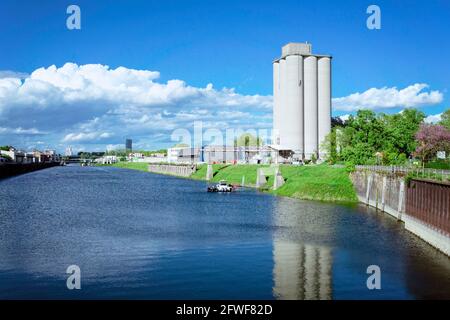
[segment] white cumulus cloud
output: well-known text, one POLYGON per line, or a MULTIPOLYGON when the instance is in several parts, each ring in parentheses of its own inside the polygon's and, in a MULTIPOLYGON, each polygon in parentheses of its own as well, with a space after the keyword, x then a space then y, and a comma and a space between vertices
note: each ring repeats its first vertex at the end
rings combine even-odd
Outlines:
POLYGON ((360 109, 380 109, 404 107, 419 107, 429 105, 440 104, 443 100, 443 94, 437 90, 431 91, 423 91, 429 87, 427 84, 417 83, 400 90, 395 87, 372 88, 360 93, 359 92, 351 94, 345 97, 335 98, 332 100, 333 108, 334 110, 353 111, 360 109))
MULTIPOLYGON (((204 87, 194 87, 176 78, 163 83, 158 81, 160 74, 156 71, 131 69, 123 67, 113 68, 99 64, 78 65, 73 63, 67 63, 60 67, 54 66, 39 68, 24 78, 8 71, 8 77, 0 78, 0 123, 5 123, 14 128, 35 128, 40 131, 49 133, 48 137, 52 144, 70 144, 93 144, 97 146, 120 145, 125 137, 132 137, 136 144, 148 145, 154 142, 168 142, 171 131, 178 128, 189 128, 194 121, 202 120, 207 127, 220 123, 221 126, 253 126, 261 124, 266 127, 271 127, 272 96, 238 94, 233 88, 216 89, 210 82, 204 87)), ((31 145, 30 138, 23 138, 25 132, 16 131, 7 133, 1 132, 2 140, 31 145)))
POLYGON ((35 128, 24 128, 20 127, 14 128, 4 127, 0 127, 0 133, 7 134, 7 133, 11 133, 21 135, 42 135, 47 134, 35 128))
POLYGON ((105 139, 111 137, 112 135, 111 133, 105 132, 81 132, 79 133, 71 133, 66 135, 63 140, 65 142, 80 142, 93 141, 101 139, 105 139))
POLYGON ((441 119, 442 112, 438 114, 433 115, 429 115, 423 120, 427 123, 436 123, 440 121, 441 119))
POLYGON ((148 107, 165 105, 172 106, 182 103, 199 106, 216 106, 220 107, 235 106, 271 107, 271 97, 255 95, 243 95, 235 93, 233 89, 215 90, 210 83, 204 88, 198 88, 187 85, 184 81, 175 79, 164 83, 155 82, 159 77, 159 72, 144 70, 138 70, 121 67, 111 69, 105 65, 95 64, 79 65, 72 63, 67 63, 59 68, 53 65, 47 68, 40 68, 31 73, 29 77, 22 81, 18 78, 8 78, 0 79, 0 108, 16 105, 38 105, 42 107, 47 107, 57 104, 89 103, 96 102, 115 106, 124 105, 143 106, 148 107))

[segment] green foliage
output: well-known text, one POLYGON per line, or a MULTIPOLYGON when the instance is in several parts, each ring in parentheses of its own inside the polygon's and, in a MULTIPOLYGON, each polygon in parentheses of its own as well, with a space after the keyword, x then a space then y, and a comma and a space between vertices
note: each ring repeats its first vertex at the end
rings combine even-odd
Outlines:
POLYGON ((239 147, 242 146, 262 146, 263 144, 263 142, 261 138, 260 137, 256 137, 249 133, 244 133, 236 139, 235 138, 234 145, 239 147))
POLYGON ((121 157, 126 157, 128 153, 125 149, 117 149, 115 150, 110 150, 105 153, 107 155, 109 155, 121 157))
POLYGON ((335 126, 327 137, 323 145, 328 154, 328 161, 331 163, 344 162, 349 162, 353 164, 360 164, 373 165, 377 164, 392 165, 399 165, 404 164, 409 156, 413 153, 416 148, 415 134, 418 130, 421 123, 425 117, 424 113, 414 109, 406 109, 400 113, 391 115, 387 115, 382 113, 378 114, 369 110, 359 110, 355 116, 350 116, 343 126, 335 126))
POLYGON ((6 145, 4 146, 0 146, 0 150, 7 151, 8 151, 13 147, 6 145))
POLYGON ((346 162, 345 164, 345 168, 346 172, 350 173, 355 171, 356 167, 355 169, 355 164, 351 162, 346 162))
POLYGON ((12 159, 9 155, 5 154, 1 154, 0 157, 1 157, 7 160, 8 161, 12 161, 12 159))
POLYGON ((413 171, 408 173, 405 179, 406 185, 407 183, 408 187, 412 179, 421 179, 426 180, 439 181, 447 183, 450 182, 450 176, 442 174, 442 172, 438 170, 434 171, 436 172, 431 171, 427 171, 417 170, 418 171, 413 171))
POLYGON ((140 153, 147 157, 156 154, 162 154, 166 155, 167 153, 167 149, 158 149, 160 150, 148 151, 143 150, 135 151, 132 152, 136 153, 140 153))
POLYGON ((424 113, 415 109, 404 109, 401 113, 390 115, 382 115, 385 122, 386 130, 384 145, 384 151, 393 152, 399 154, 409 155, 413 153, 417 146, 415 135, 418 130, 420 125, 425 117, 424 113))
POLYGON ((450 108, 443 112, 441 116, 441 122, 440 120, 439 124, 445 127, 449 130, 450 130, 450 108))
POLYGON ((80 151, 82 152, 78 152, 78 157, 79 155, 81 159, 96 159, 105 155, 105 152, 86 152, 80 151))
POLYGON ((330 164, 334 164, 339 160, 337 148, 337 140, 338 128, 334 127, 328 135, 326 136, 324 141, 321 146, 324 148, 328 156, 327 160, 330 164))
POLYGON ((438 160, 427 162, 425 165, 426 168, 438 169, 443 170, 450 170, 450 160, 436 159, 438 160))

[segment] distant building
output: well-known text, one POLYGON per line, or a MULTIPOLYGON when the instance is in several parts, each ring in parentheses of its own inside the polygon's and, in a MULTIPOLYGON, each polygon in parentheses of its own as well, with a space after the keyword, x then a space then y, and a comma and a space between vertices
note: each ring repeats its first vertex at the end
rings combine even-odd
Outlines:
POLYGON ((3 150, 0 150, 0 155, 5 155, 9 157, 12 161, 16 161, 16 150, 13 148, 9 148, 11 149, 7 151, 3 150))
POLYGON ((71 148, 70 146, 66 148, 65 152, 65 156, 70 157, 74 154, 73 153, 72 146, 71 148))
POLYGON ((132 139, 126 139, 125 146, 126 152, 132 152, 132 139))
POLYGON ((232 146, 210 145, 201 148, 197 147, 192 148, 190 147, 176 147, 168 149, 167 158, 167 162, 182 163, 196 163, 200 162, 209 163, 271 163, 274 156, 274 149, 268 146, 247 146, 249 147, 241 146, 236 147, 232 146))
POLYGON ((109 155, 98 158, 93 161, 100 164, 113 164, 118 162, 118 160, 117 156, 109 155))
MULTIPOLYGON (((43 158, 44 153, 35 151, 33 152, 27 152, 15 149, 16 148, 12 148, 11 147, 9 151, 1 150, 0 153, 0 158, 2 155, 7 156, 8 160, 10 158, 12 162, 19 163, 34 163, 45 162, 42 160, 53 161, 59 161, 58 155, 54 154, 53 159, 51 155, 48 155, 48 158, 43 158)), ((3 161, 1 162, 6 162, 5 157, 2 157, 3 161)))
POLYGON ((60 155, 55 152, 57 151, 53 150, 46 150, 45 149, 44 154, 48 157, 49 161, 54 162, 59 162, 60 160, 60 155))
POLYGON ((167 162, 167 157, 162 153, 157 153, 146 156, 142 153, 129 153, 128 156, 128 160, 132 162, 152 163, 158 163, 167 162))

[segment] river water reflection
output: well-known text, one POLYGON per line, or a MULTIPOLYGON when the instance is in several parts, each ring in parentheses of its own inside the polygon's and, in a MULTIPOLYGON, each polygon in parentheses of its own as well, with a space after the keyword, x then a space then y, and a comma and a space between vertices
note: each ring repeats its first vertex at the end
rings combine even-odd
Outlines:
POLYGON ((67 166, 48 169, 0 181, 0 298, 54 298, 194 299, 403 299, 450 298, 450 259, 408 232, 394 219, 362 206, 352 207, 275 197, 252 190, 244 190, 231 194, 212 194, 204 192, 206 183, 116 168, 67 166), (67 290, 65 269, 73 263, 81 267, 81 290, 67 290), (381 290, 368 290, 366 269, 370 264, 381 267, 381 290))

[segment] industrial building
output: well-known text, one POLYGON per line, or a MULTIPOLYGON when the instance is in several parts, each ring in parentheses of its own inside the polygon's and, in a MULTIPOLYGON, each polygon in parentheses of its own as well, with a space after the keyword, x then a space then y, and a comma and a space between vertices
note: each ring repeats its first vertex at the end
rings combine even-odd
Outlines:
POLYGON ((324 160, 326 151, 321 148, 321 144, 331 129, 331 56, 312 54, 311 43, 290 43, 282 47, 281 57, 273 61, 273 95, 274 99, 273 112, 273 147, 277 150, 282 159, 297 160, 310 159, 314 157, 324 160))
POLYGON ((211 164, 216 163, 222 163, 239 164, 250 163, 254 164, 263 163, 271 163, 272 161, 273 150, 268 146, 259 146, 261 147, 253 146, 236 146, 209 145, 201 147, 177 147, 169 148, 167 154, 167 161, 170 163, 207 163, 211 164))

